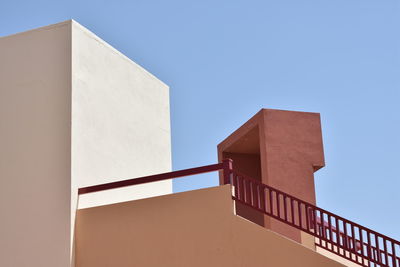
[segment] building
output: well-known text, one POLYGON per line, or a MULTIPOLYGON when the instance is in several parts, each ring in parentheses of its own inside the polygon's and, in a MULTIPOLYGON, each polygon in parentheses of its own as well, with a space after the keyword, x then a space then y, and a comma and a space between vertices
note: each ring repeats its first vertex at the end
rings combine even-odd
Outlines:
POLYGON ((0 266, 20 267, 29 266, 97 266, 319 266, 400 266, 400 243, 322 209, 316 207, 313 173, 324 166, 324 158, 319 114, 263 109, 217 146, 220 163, 187 170, 171 172, 171 154, 168 86, 74 21, 66 21, 61 23, 10 36, 0 38, 0 197, 0 211, 2 215, 0 235, 0 266), (209 171, 220 171, 220 187, 173 194, 171 179, 209 171))

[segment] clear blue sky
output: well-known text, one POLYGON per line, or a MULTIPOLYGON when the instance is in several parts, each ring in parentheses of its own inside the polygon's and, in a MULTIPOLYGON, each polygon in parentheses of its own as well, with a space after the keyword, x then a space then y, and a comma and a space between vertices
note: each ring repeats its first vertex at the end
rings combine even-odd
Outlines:
MULTIPOLYGON (((293 110, 319 112, 322 117, 326 164, 315 176, 318 205, 322 207, 400 240, 400 54, 400 1, 386 0, 336 0, 214 1, 137 0, 123 1, 39 1, 1 0, 0 5, 0 36, 6 35, 73 18, 171 86, 172 137, 174 170, 217 162, 216 145, 262 107, 293 110)), ((179 191, 218 184, 216 176, 206 176, 175 181, 174 190, 179 191)))

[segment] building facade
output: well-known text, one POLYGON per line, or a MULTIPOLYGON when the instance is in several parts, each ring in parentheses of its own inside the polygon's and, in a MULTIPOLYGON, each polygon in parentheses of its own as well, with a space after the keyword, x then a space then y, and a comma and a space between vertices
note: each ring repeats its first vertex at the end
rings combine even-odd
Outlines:
POLYGON ((315 198, 314 173, 325 165, 321 130, 320 115, 316 113, 262 109, 217 146, 219 164, 171 172, 171 140, 169 94, 168 86, 75 21, 67 21, 45 27, 0 38, 0 266, 9 267, 111 267, 141 267, 216 266, 220 267, 303 266, 311 267, 372 266, 400 267, 400 242, 317 207, 315 198), (173 194, 171 179, 219 170, 220 186, 173 194))

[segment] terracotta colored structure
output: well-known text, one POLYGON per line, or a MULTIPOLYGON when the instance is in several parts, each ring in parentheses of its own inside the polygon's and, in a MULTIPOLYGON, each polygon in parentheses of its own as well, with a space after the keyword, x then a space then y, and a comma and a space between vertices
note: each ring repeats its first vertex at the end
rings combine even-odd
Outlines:
POLYGON ((217 187, 110 205, 79 210, 77 215, 76 234, 76 267, 103 267, 110 266, 127 267, 135 266, 158 267, 184 267, 188 266, 195 267, 213 266, 226 267, 239 267, 243 266, 256 267, 274 266, 285 267, 301 266, 314 267, 339 267, 343 265, 307 248, 233 214, 232 208, 231 189, 229 185, 217 187))
MULTIPOLYGON (((318 113, 299 112, 267 109, 263 109, 218 145, 218 155, 219 161, 230 157, 234 162, 234 170, 259 180, 263 183, 276 188, 310 203, 315 204, 314 172, 324 166, 324 158, 320 118, 318 113)), ((237 203, 237 213, 242 216, 256 223, 299 242, 313 244, 306 235, 302 235, 301 231, 270 218, 254 210, 237 203)), ((222 176, 220 180, 222 185, 222 176)))

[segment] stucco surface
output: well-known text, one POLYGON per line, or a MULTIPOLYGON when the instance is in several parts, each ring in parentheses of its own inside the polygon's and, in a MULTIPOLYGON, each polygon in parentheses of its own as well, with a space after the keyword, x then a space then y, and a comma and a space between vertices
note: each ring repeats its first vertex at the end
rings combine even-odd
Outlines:
MULTIPOLYGON (((171 158, 169 96, 169 87, 76 22, 68 21, 6 37, 0 38, 0 256, 0 266, 39 266, 69 266, 72 249, 75 215, 78 204, 77 189, 82 187, 169 171, 171 170, 171 158)), ((83 196, 78 203, 82 207, 94 206, 172 193, 172 181, 155 183, 83 196)))
MULTIPOLYGON (((314 172, 325 165, 324 158, 320 117, 318 113, 288 111, 282 110, 262 109, 250 119, 218 145, 218 153, 219 161, 237 155, 249 154, 248 158, 243 162, 242 157, 236 157, 232 167, 243 173, 260 180, 264 183, 315 205, 314 172), (261 175, 248 172, 249 166, 254 169, 256 163, 261 171, 261 175), (255 160, 248 162, 251 155, 255 160)), ((264 223, 266 227, 304 244, 313 244, 312 237, 298 230, 264 215, 264 223)), ((256 216, 248 217, 251 221, 256 216)))
MULTIPOLYGON (((171 166, 170 116, 169 105, 169 87, 85 28, 72 20, 72 184, 74 193, 78 187, 87 186, 171 171, 171 166)), ((79 207, 88 207, 165 194, 172 193, 172 180, 155 183, 85 195, 79 198, 79 207)))
POLYGON ((71 138, 70 124, 71 116, 71 28, 69 23, 61 23, 32 31, 0 38, 0 239, 0 266, 9 267, 68 267, 70 260, 70 234, 71 156, 70 148, 71 138))
POLYGON ((76 267, 126 267, 130 266, 157 267, 217 266, 242 267, 246 266, 257 267, 291 267, 295 266, 320 267, 338 267, 342 265, 321 255, 310 249, 233 214, 233 205, 230 193, 230 185, 223 186, 116 204, 79 210, 77 215, 76 238, 76 267))

